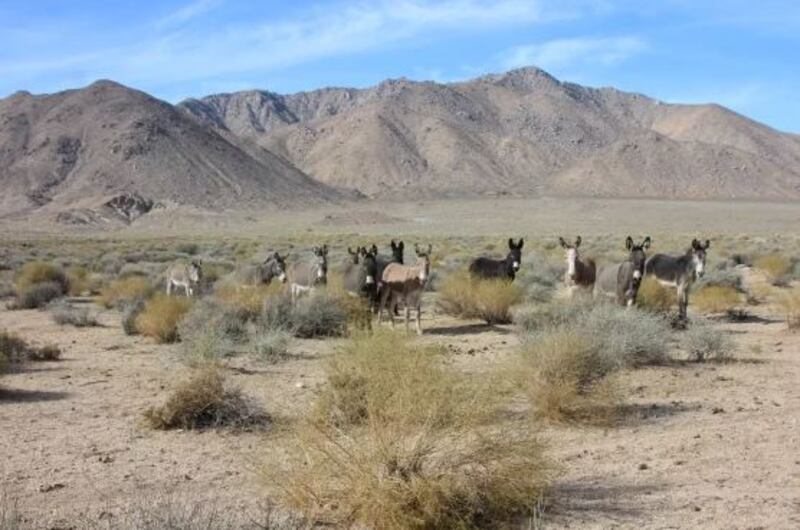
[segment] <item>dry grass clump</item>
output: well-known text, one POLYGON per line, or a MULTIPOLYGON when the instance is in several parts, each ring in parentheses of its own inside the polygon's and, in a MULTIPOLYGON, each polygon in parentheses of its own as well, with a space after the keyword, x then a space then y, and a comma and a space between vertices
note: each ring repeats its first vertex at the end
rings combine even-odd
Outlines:
POLYGON ((52 264, 39 261, 25 263, 17 274, 15 280, 15 287, 18 294, 19 295, 39 284, 53 284, 57 285, 62 295, 69 290, 69 283, 66 275, 61 268, 52 264))
POLYGON ((266 329, 257 333, 252 340, 252 347, 253 353, 259 360, 271 363, 276 362, 285 357, 289 354, 289 348, 292 338, 292 334, 285 330, 281 329, 266 329))
POLYGON ((153 292, 153 288, 150 282, 146 277, 140 276, 127 276, 129 277, 118 279, 113 281, 102 289, 99 299, 100 303, 107 308, 115 308, 134 300, 139 299, 148 299, 153 292))
POLYGON ((337 354, 328 369, 328 384, 315 408, 315 416, 298 427, 282 466, 265 467, 264 476, 286 505, 303 513, 311 525, 319 523, 345 527, 390 528, 478 528, 501 525, 533 512, 552 476, 552 467, 531 424, 521 421, 494 422, 503 406, 501 393, 488 391, 489 384, 478 383, 440 364, 434 349, 415 345, 401 336, 379 332, 373 336, 356 338, 337 354))
POLYGON ((283 290, 283 285, 277 282, 272 282, 271 284, 254 286, 244 285, 237 285, 230 283, 221 284, 216 286, 214 292, 216 298, 223 304, 241 314, 243 318, 251 321, 256 319, 259 315, 267 299, 271 297, 280 295, 283 290))
POLYGON ((742 296, 736 289, 730 286, 720 285, 708 285, 699 289, 691 295, 691 302, 693 306, 703 313, 727 313, 733 311, 742 304, 742 296))
POLYGON ((619 364, 588 338, 567 327, 562 327, 541 333, 524 348, 514 372, 515 379, 530 402, 534 415, 540 419, 559 422, 577 421, 591 423, 605 423, 609 421, 619 401, 619 393, 613 381, 605 377, 619 368, 619 364))
POLYGON ((319 291, 299 298, 293 305, 289 296, 284 294, 278 296, 270 297, 266 300, 258 322, 259 327, 263 330, 284 330, 299 338, 334 337, 346 335, 349 315, 347 308, 341 303, 341 298, 330 294, 324 291, 319 291))
POLYGON ((772 282, 778 282, 785 278, 791 272, 793 265, 792 261, 787 257, 776 253, 762 256, 755 260, 753 266, 764 273, 772 282))
POLYGON ((442 281, 438 289, 439 295, 438 303, 442 310, 448 314, 462 318, 479 318, 484 320, 489 324, 502 324, 511 322, 511 307, 522 300, 522 292, 514 283, 504 280, 489 280, 475 279, 467 271, 459 271, 450 275, 442 281))
POLYGON ((637 307, 652 312, 665 314, 669 312, 673 306, 677 305, 677 295, 675 289, 662 286, 656 279, 651 276, 646 276, 642 281, 636 299, 636 303, 637 307))
POLYGON ((68 294, 71 296, 80 296, 89 293, 94 293, 98 292, 100 284, 100 278, 96 275, 92 275, 85 267, 79 266, 72 266, 67 269, 66 274, 69 287, 68 294))
POLYGON ((18 363, 26 361, 52 361, 60 359, 61 355, 61 349, 54 345, 47 345, 43 347, 31 346, 28 342, 14 334, 6 331, 0 330, 0 372, 4 371, 10 363, 18 363))
POLYGON ((143 309, 135 319, 136 330, 143 335, 155 338, 157 342, 162 343, 176 342, 179 338, 178 325, 183 317, 191 308, 193 300, 183 297, 178 297, 162 294, 158 294, 146 302, 143 309))
POLYGON ((206 366, 184 381, 178 384, 162 406, 148 408, 144 413, 145 422, 152 428, 161 430, 176 429, 196 429, 226 427, 240 428, 261 424, 268 420, 268 416, 244 397, 239 389, 227 385, 222 373, 216 366, 206 366))
POLYGON ((35 309, 42 308, 51 302, 63 296, 64 292, 62 286, 56 282, 44 282, 33 284, 23 290, 18 290, 16 300, 9 306, 14 309, 35 309))
POLYGON ((178 326, 178 334, 181 340, 185 360, 193 363, 218 360, 233 354, 236 345, 243 343, 247 340, 248 333, 246 320, 242 314, 234 308, 224 305, 215 299, 205 298, 193 304, 192 308, 180 322, 178 326))
POLYGON ((787 321, 788 328, 793 330, 800 329, 800 287, 796 287, 790 291, 783 294, 779 300, 779 305, 787 321))

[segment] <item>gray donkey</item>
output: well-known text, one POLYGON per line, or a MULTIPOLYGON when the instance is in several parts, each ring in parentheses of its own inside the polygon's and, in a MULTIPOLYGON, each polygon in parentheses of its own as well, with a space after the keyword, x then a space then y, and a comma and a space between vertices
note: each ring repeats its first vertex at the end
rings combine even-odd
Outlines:
POLYGON ((660 284, 676 288, 679 308, 679 318, 685 321, 688 303, 689 292, 696 279, 703 276, 705 268, 707 250, 710 246, 710 241, 706 240, 704 244, 693 238, 690 248, 682 256, 670 256, 662 254, 657 254, 648 259, 645 269, 646 275, 654 276, 660 284))
POLYGON ((292 301, 296 302, 297 298, 302 294, 313 290, 317 285, 325 285, 327 282, 327 262, 328 248, 326 244, 321 247, 313 247, 313 256, 307 260, 294 263, 290 266, 287 272, 287 276, 291 287, 291 293, 292 301))
POLYGON ((282 283, 286 282, 286 256, 281 256, 278 252, 274 252, 261 263, 253 265, 249 265, 239 269, 234 273, 234 277, 238 283, 245 285, 251 285, 270 284, 274 278, 282 283))
POLYGON ((645 250, 649 248, 652 240, 648 235, 640 245, 635 244, 629 235, 626 240, 626 249, 630 252, 627 260, 621 263, 601 268, 596 280, 594 288, 595 297, 601 296, 615 299, 619 305, 630 307, 634 305, 644 273, 646 260, 645 250))
POLYGON ((187 296, 194 296, 195 293, 202 279, 202 263, 198 260, 193 260, 189 263, 179 262, 174 264, 169 267, 166 273, 166 291, 168 295, 172 294, 173 287, 183 287, 187 296))
POLYGON ((430 257, 432 248, 429 244, 426 250, 422 250, 419 246, 415 245, 415 251, 418 258, 416 264, 412 266, 391 263, 387 265, 382 274, 382 286, 380 296, 380 305, 378 309, 378 323, 381 324, 382 310, 386 306, 391 321, 394 326, 394 309, 401 301, 405 307, 405 321, 406 331, 409 331, 410 311, 413 306, 416 311, 416 330, 418 335, 422 335, 421 320, 421 300, 425 285, 430 275, 430 257))

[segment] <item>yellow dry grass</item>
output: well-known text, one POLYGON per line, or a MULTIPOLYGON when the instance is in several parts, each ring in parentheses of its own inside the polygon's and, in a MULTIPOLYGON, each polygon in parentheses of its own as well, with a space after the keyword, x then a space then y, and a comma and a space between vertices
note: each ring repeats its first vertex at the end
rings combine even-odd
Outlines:
POLYGON ((467 271, 458 271, 445 278, 439 288, 439 305, 446 313, 462 318, 480 318, 491 324, 511 323, 511 308, 522 300, 521 290, 513 283, 506 280, 482 280, 473 278, 467 271))
POLYGON ((723 313, 734 310, 742 304, 742 295, 734 288, 730 286, 716 285, 708 285, 691 294, 691 303, 695 308, 704 313, 723 313))
POLYGON ((191 299, 163 294, 158 294, 146 302, 143 311, 136 317, 135 324, 136 330, 142 335, 151 337, 160 343, 168 343, 178 341, 177 327, 180 321, 193 305, 191 299))
POLYGON ((150 282, 147 278, 140 276, 131 276, 113 281, 101 289, 100 296, 98 300, 104 307, 109 308, 117 307, 122 303, 133 300, 147 298, 152 294, 153 290, 150 282))

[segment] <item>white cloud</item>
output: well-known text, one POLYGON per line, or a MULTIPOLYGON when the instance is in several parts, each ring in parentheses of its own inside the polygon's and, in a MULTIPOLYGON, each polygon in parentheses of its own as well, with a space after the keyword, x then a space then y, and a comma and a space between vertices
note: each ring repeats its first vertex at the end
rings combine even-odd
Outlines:
POLYGON ((634 36, 624 36, 605 38, 579 38, 557 39, 538 44, 525 45, 512 48, 502 55, 501 62, 505 68, 514 68, 524 66, 536 66, 545 69, 558 69, 570 67, 579 64, 594 64, 611 65, 619 63, 634 55, 646 50, 647 46, 643 40, 634 36))
POLYGON ((184 23, 192 19, 205 14, 221 4, 221 0, 196 0, 193 2, 189 3, 156 21, 155 26, 158 28, 164 28, 184 23))

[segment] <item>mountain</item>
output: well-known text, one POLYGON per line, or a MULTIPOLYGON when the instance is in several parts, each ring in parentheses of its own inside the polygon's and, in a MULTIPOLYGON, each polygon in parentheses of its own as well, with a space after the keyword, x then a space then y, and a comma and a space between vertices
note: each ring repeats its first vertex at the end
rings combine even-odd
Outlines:
POLYGON ((404 197, 497 194, 529 195, 540 194, 618 197, 800 199, 800 138, 779 132, 717 105, 675 105, 609 88, 597 89, 561 82, 538 68, 525 68, 457 83, 416 82, 403 79, 386 81, 368 89, 330 88, 288 95, 253 90, 184 101, 178 105, 185 113, 219 131, 256 144, 288 160, 316 180, 339 189, 352 189, 372 197, 404 197))
POLYGON ((263 148, 196 120, 167 103, 140 92, 110 81, 99 81, 85 88, 41 96, 20 92, 0 101, 0 213, 23 213, 37 210, 57 212, 77 212, 76 216, 65 215, 61 219, 85 222, 106 215, 130 219, 161 203, 182 204, 214 209, 246 208, 267 204, 283 205, 325 201, 338 196, 335 191, 313 180, 284 159, 263 148))

